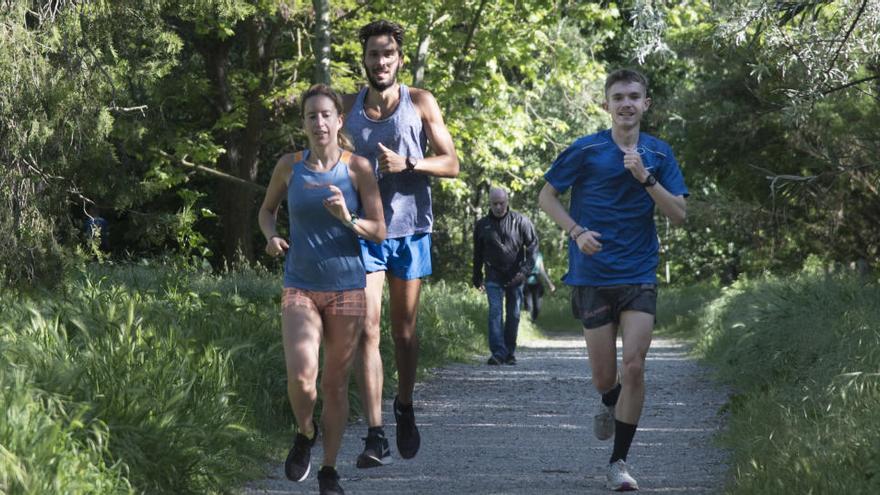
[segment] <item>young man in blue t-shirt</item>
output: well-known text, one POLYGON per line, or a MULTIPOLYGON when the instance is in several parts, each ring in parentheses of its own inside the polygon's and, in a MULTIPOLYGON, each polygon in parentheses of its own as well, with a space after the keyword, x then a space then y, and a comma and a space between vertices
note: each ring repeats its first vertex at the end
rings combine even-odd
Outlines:
POLYGON ((572 289, 572 308, 574 316, 582 321, 592 372, 592 382, 601 395, 598 414, 594 417, 594 432, 601 441, 615 436, 607 477, 608 487, 616 491, 638 490, 637 482, 628 472, 626 459, 642 410, 645 394, 644 367, 654 325, 657 289, 656 282, 659 248, 653 214, 655 206, 676 226, 685 221, 687 188, 669 145, 654 137, 640 132, 640 121, 652 102, 647 96, 648 81, 640 72, 625 69, 612 72, 606 79, 604 108, 611 116, 612 128, 579 138, 556 159, 545 176, 547 182, 539 195, 540 207, 569 234, 569 270, 563 279, 572 289), (623 337, 622 363, 618 374, 616 351, 618 330, 623 337), (570 208, 566 210, 558 197, 571 188, 570 208))

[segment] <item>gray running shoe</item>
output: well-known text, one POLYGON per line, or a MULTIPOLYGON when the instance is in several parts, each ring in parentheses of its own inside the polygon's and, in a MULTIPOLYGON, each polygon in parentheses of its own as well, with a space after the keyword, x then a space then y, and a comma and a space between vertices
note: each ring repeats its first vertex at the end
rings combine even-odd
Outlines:
POLYGON ((607 488, 613 491, 638 491, 638 485, 636 481, 629 473, 626 463, 621 459, 615 462, 610 464, 607 476, 607 488))
POLYGON ((602 440, 607 440, 613 437, 615 430, 615 406, 607 406, 599 400, 598 404, 598 408, 596 413, 593 418, 594 422, 594 433, 597 439, 602 440))

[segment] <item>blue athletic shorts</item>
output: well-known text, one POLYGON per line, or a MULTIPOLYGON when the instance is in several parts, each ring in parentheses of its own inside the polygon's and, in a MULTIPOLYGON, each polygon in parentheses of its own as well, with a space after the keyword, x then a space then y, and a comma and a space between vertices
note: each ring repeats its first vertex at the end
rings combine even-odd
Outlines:
POLYGON ((431 253, 431 233, 423 233, 410 236, 387 239, 379 244, 360 238, 362 256, 367 274, 378 271, 387 271, 397 278, 404 280, 418 279, 432 274, 431 253))

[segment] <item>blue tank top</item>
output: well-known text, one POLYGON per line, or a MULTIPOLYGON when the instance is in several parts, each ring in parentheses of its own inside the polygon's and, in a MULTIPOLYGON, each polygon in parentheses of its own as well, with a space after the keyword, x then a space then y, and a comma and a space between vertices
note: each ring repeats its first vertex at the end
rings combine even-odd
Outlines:
POLYGON ((350 178, 346 152, 333 168, 325 172, 317 172, 308 168, 305 163, 308 151, 292 167, 292 172, 288 185, 287 200, 290 223, 290 245, 285 262, 284 286, 317 291, 337 291, 364 288, 366 284, 366 276, 357 235, 324 207, 323 202, 330 194, 326 185, 332 184, 340 188, 350 211, 358 211, 360 206, 359 197, 350 178))
POLYGON ((367 117, 364 108, 364 101, 368 88, 361 90, 345 121, 345 128, 353 139, 356 153, 370 160, 376 173, 386 221, 388 239, 432 232, 433 220, 430 183, 429 177, 423 174, 405 171, 400 173, 384 175, 378 173, 379 143, 401 155, 421 159, 428 144, 420 116, 411 99, 409 89, 406 85, 400 84, 400 103, 390 116, 382 120, 374 120, 367 117))

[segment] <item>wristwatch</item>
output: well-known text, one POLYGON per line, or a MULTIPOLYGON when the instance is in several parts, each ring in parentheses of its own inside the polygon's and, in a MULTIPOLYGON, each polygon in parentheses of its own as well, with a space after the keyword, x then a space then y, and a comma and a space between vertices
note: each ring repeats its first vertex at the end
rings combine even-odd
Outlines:
POLYGON ((412 157, 408 156, 407 155, 405 162, 407 171, 412 171, 414 170, 416 166, 417 160, 412 157))
POLYGON ((644 182, 642 182, 642 185, 646 188, 652 187, 657 184, 657 180, 653 173, 649 173, 644 182))
POLYGON ((356 225, 359 218, 356 214, 352 212, 350 215, 351 217, 348 223, 350 228, 353 229, 356 225))

